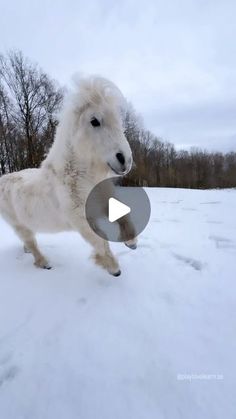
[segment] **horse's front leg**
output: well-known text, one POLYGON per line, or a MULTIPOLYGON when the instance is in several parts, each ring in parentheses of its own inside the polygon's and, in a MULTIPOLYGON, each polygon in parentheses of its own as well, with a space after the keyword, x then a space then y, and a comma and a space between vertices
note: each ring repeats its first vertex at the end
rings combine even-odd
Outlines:
POLYGON ((134 226, 129 216, 125 216, 117 220, 120 230, 120 240, 124 242, 126 246, 132 249, 136 249, 137 247, 137 240, 138 242, 136 231, 134 226))
POLYGON ((85 240, 91 244, 94 250, 93 257, 96 263, 105 269, 111 274, 118 277, 121 273, 118 262, 113 254, 110 249, 109 243, 97 235, 95 233, 90 227, 86 219, 80 218, 77 224, 77 229, 85 240))

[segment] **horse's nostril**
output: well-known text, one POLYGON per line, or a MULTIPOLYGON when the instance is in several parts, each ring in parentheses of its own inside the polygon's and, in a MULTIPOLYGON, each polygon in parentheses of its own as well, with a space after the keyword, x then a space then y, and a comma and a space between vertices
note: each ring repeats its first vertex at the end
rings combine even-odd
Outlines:
POLYGON ((118 153, 117 152, 116 157, 120 164, 124 165, 125 161, 124 155, 122 153, 118 153))

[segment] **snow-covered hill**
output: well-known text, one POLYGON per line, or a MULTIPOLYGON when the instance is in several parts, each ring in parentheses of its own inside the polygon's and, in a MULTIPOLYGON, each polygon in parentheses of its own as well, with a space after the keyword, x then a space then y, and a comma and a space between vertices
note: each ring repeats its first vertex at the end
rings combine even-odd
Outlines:
POLYGON ((49 257, 54 267, 50 272, 33 267, 31 255, 25 255, 17 238, 8 226, 0 219, 0 419, 201 419, 235 419, 236 405, 235 387, 236 383, 236 278, 236 191, 194 191, 175 189, 147 189, 153 207, 150 223, 140 237, 138 250, 133 251, 120 244, 111 244, 119 258, 123 274, 118 278, 112 277, 89 261, 90 247, 75 233, 39 236, 40 247, 49 257))

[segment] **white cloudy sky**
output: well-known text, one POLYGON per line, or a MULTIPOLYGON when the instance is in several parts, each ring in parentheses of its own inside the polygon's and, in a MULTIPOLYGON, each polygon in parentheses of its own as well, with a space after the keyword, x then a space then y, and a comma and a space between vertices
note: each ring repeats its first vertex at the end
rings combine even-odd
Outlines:
POLYGON ((115 2, 111 0, 60 0, 56 1, 42 0, 0 0, 0 51, 4 52, 8 49, 17 48, 30 58, 40 63, 41 67, 61 83, 68 84, 72 74, 78 71, 86 74, 99 73, 112 79, 133 103, 135 107, 143 116, 145 126, 158 135, 180 147, 198 146, 226 151, 236 149, 236 6, 236 0, 120 0, 115 2))

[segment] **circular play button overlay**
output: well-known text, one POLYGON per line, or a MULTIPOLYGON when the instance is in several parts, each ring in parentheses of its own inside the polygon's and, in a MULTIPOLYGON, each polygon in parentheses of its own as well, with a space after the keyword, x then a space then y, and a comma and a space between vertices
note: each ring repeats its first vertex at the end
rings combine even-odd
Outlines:
POLYGON ((149 221, 151 210, 149 199, 144 189, 140 187, 126 187, 117 185, 117 177, 113 178, 107 179, 97 184, 91 191, 87 199, 85 208, 87 221, 95 233, 106 240, 116 242, 127 242, 140 234, 145 228, 149 221))

